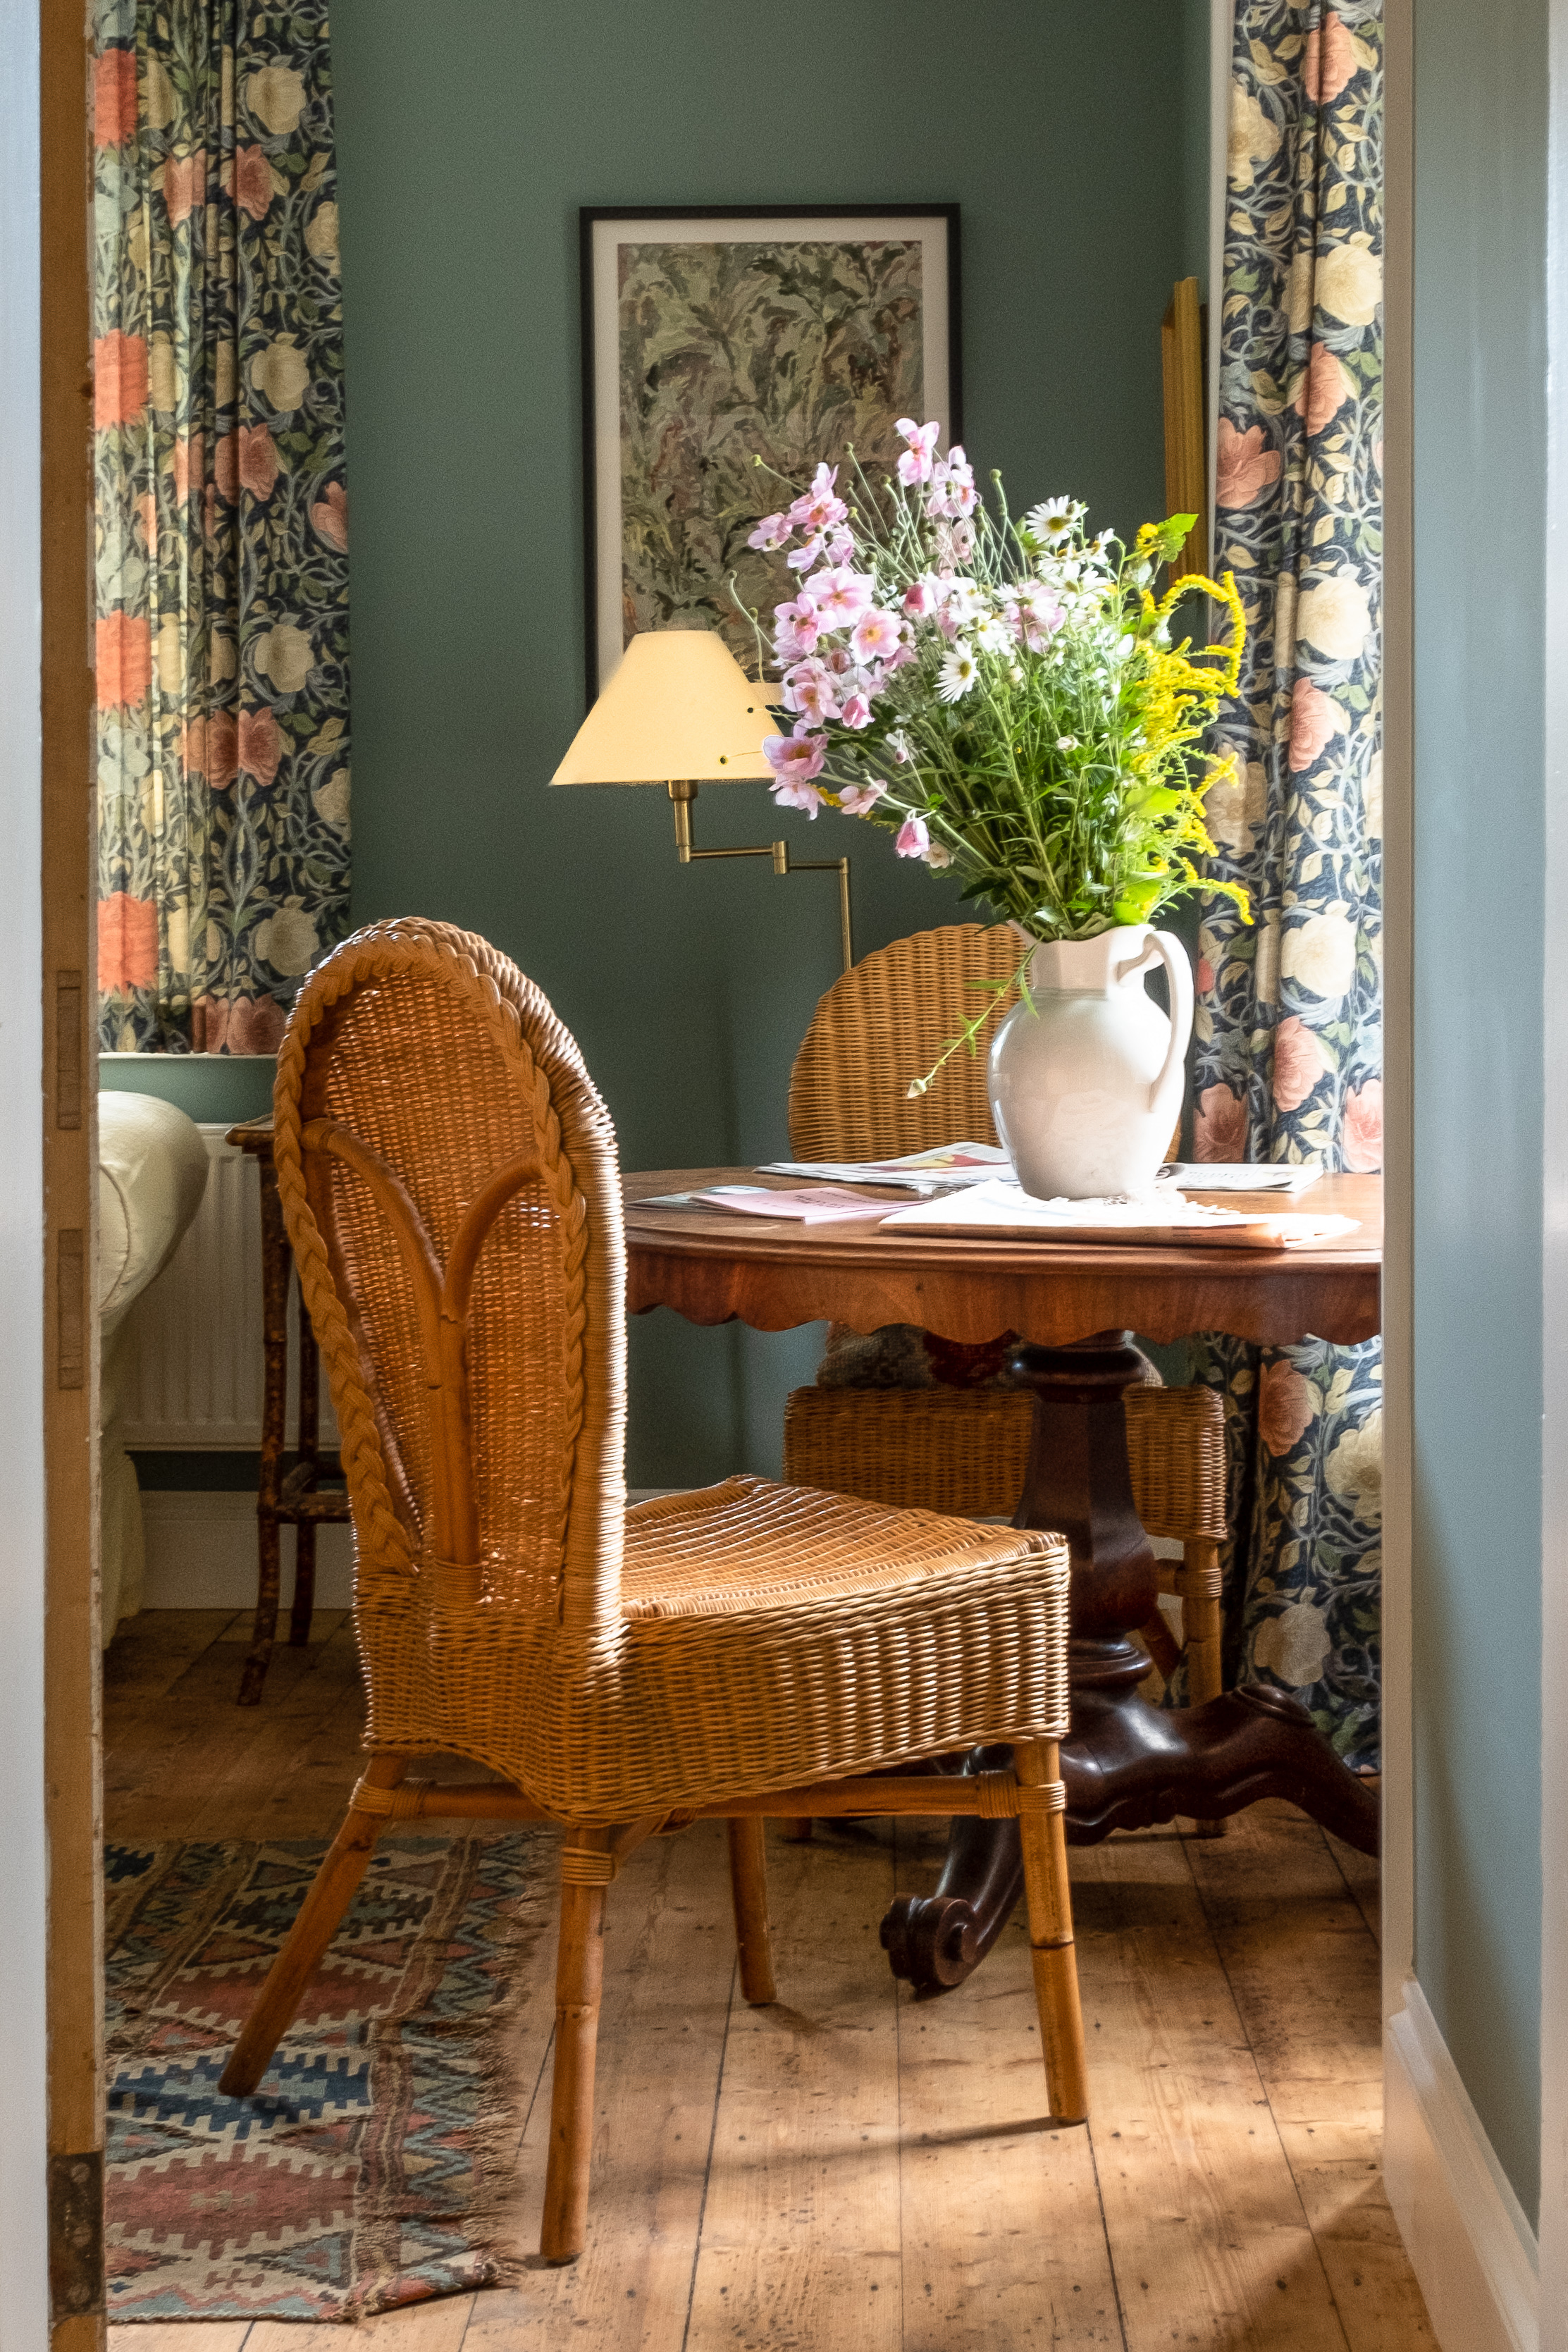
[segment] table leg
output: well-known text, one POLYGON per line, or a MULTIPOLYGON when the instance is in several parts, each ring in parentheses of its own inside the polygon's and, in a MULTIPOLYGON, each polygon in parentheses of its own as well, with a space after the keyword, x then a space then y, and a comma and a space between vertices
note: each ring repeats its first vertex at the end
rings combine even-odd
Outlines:
POLYGON ((286 1427, 287 1361, 287 1307, 292 1262, 275 1172, 269 1157, 259 1161, 263 1289, 264 1393, 262 1439, 257 1496, 258 1589, 251 1646, 243 1667, 238 1704, 258 1705, 275 1640, 280 1592, 280 1522, 286 1427))
MULTIPOLYGON (((1068 1538, 1072 1563, 1071 1631, 1071 1731, 1061 1750, 1070 1843, 1096 1843, 1115 1828, 1137 1828, 1183 1816, 1218 1820, 1263 1797, 1284 1797, 1363 1853, 1378 1852, 1378 1802, 1333 1753, 1297 1699, 1270 1685, 1253 1684, 1186 1710, 1155 1710, 1137 1696, 1149 1661, 1130 1637, 1155 1608, 1155 1562, 1134 1508, 1126 1453, 1122 1392, 1139 1376, 1140 1361, 1121 1333, 1110 1332, 1067 1348, 1020 1347, 1012 1365, 1036 1392, 1035 1425, 1024 1493, 1014 1524, 1058 1530, 1068 1538)), ((1017 1826, 969 1817, 954 1823, 946 1863, 932 1896, 900 1898, 883 1924, 894 1971, 930 1993, 961 1982, 997 1937, 1022 1887, 1017 1826)))

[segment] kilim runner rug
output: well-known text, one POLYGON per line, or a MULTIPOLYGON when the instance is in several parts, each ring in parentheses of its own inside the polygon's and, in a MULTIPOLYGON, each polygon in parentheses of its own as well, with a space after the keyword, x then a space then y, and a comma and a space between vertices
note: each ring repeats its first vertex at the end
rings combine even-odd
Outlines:
POLYGON ((217 2082, 235 2036, 326 1850, 320 1843, 184 1843, 107 1848, 106 1995, 109 2072, 106 2201, 109 2317, 111 2321, 253 2318, 350 2321, 388 2307, 500 2283, 517 2274, 508 2200, 523 2121, 507 2067, 516 2039, 519 1961, 553 1920, 550 1857, 531 1831, 481 1837, 387 1835, 256 2095, 244 2102, 221 2095, 217 2082))

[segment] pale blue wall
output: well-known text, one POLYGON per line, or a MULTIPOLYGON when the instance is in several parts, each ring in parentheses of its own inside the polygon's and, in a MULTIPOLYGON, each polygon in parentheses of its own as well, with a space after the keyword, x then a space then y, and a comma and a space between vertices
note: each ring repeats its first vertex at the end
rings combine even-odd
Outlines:
POLYGON ((1415 1675, 1417 1975, 1505 2171, 1532 2217, 1539 2191, 1541 1367, 1543 564, 1547 0, 1416 0, 1416 777, 1415 1675))

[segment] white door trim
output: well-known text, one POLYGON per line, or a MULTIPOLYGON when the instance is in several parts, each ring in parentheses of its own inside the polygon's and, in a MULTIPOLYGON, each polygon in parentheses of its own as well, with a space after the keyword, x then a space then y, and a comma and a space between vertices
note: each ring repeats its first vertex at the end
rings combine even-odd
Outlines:
POLYGON ((1442 2352, 1537 2352, 1540 2344, 1538 2259, 1534 2234, 1493 2151, 1419 1985, 1413 1979, 1406 1984, 1405 2006, 1389 2022, 1385 2038, 1385 2181, 1390 2202, 1412 2260, 1442 2352))
POLYGON ((1385 108, 1384 733, 1385 1237, 1382 1318, 1385 1372, 1384 1542, 1382 1587, 1383 1917, 1384 2012, 1386 2021, 1398 2014, 1414 1965, 1414 1775, 1411 1615, 1413 1322, 1414 603, 1413 431, 1414 0, 1386 0, 1385 17, 1385 108))
POLYGON ((1548 352, 1545 587, 1545 943, 1543 982, 1544 1129, 1542 1142, 1542 1875, 1541 2082, 1542 2101, 1541 2242, 1542 2352, 1568 2352, 1568 931, 1562 915, 1568 895, 1568 0, 1552 0, 1550 15, 1548 234, 1548 352))

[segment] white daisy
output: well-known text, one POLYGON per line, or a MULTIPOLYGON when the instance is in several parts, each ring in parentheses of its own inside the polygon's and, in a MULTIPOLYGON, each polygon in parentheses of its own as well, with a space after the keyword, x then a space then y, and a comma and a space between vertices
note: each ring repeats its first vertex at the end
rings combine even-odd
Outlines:
POLYGON ((1050 548, 1061 544, 1071 536, 1075 526, 1086 510, 1082 504, 1067 497, 1061 497, 1038 503, 1024 518, 1025 528, 1037 542, 1050 548))
POLYGON ((938 675, 937 688, 940 699, 947 703, 956 702, 970 690, 977 677, 977 664, 975 653, 966 645, 959 643, 954 645, 943 660, 938 675))

